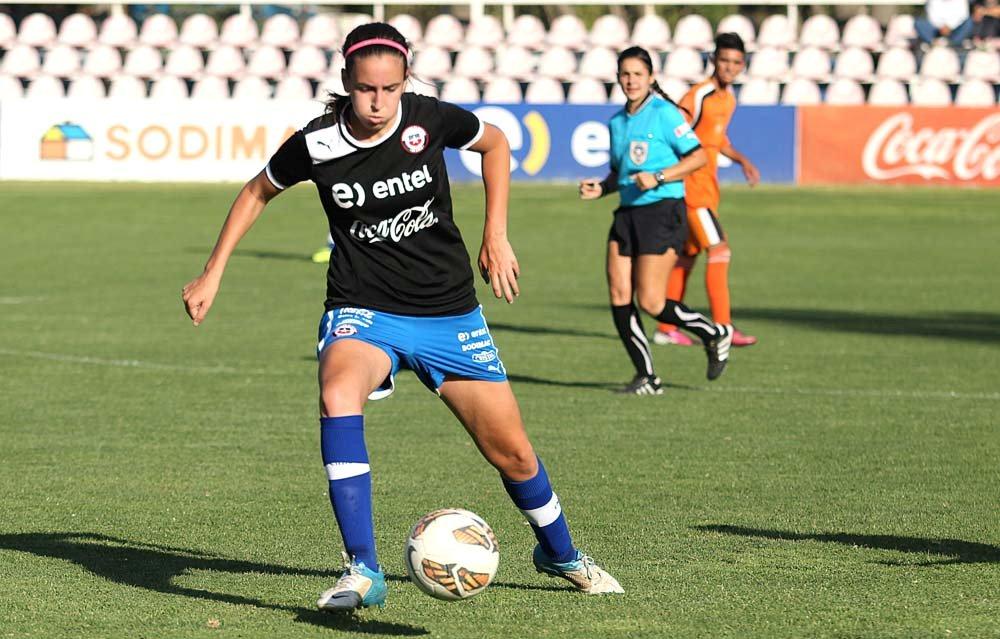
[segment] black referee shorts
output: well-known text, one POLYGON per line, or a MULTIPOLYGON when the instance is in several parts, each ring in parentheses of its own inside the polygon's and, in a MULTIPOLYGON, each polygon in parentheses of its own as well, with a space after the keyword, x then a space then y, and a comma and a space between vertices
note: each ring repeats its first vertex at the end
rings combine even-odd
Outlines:
POLYGON ((618 242, 620 255, 629 257, 649 254, 662 255, 672 247, 679 256, 681 254, 688 234, 688 225, 685 202, 682 198, 667 198, 651 204, 633 207, 623 206, 615 210, 613 223, 609 232, 608 240, 618 242))

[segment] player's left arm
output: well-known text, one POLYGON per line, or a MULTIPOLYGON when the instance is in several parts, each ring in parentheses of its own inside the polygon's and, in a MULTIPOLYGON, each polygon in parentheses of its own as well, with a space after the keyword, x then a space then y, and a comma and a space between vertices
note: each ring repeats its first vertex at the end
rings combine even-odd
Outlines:
POLYGON ((719 150, 722 154, 740 165, 744 174, 747 183, 752 187, 758 184, 760 180, 760 173, 756 166, 751 162, 749 158, 735 149, 727 138, 725 145, 719 150))
POLYGON ((507 226, 510 183, 510 146, 504 134, 499 128, 489 124, 484 124, 483 134, 468 150, 481 154, 486 206, 482 246, 479 254, 478 263, 483 278, 492 287, 494 295, 511 303, 520 294, 517 282, 520 272, 517 260, 507 235, 507 226))

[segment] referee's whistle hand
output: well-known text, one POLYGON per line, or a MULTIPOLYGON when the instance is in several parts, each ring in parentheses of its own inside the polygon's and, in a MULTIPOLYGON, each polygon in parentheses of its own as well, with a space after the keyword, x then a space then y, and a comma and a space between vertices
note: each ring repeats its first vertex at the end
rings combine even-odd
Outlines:
POLYGON ((579 187, 579 194, 582 200, 598 199, 602 195, 603 189, 599 180, 581 180, 579 187))
POLYGON ((633 175, 632 179, 641 191, 646 191, 656 187, 658 182, 652 173, 644 172, 640 172, 633 175))

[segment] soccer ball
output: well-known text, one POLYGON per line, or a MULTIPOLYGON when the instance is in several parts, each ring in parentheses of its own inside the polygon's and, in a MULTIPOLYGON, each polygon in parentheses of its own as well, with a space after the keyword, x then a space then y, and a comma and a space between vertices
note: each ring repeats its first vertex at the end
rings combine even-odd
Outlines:
POLYGON ((406 542, 404 562, 410 579, 425 593, 441 600, 457 600, 471 597, 485 590, 495 576, 499 561, 499 549, 495 534, 486 522, 474 513, 459 509, 440 509, 425 515, 413 527, 406 542))

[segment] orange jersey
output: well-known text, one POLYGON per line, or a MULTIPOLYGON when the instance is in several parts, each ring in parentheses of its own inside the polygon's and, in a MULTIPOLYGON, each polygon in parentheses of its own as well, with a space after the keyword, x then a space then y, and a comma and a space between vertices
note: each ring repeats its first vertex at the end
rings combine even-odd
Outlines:
POLYGON ((708 157, 707 164, 685 178, 685 200, 689 208, 707 208, 717 212, 720 200, 720 191, 717 173, 717 161, 720 150, 731 145, 727 136, 727 129, 736 108, 736 100, 731 88, 719 89, 711 78, 694 85, 685 95, 680 103, 708 157))

